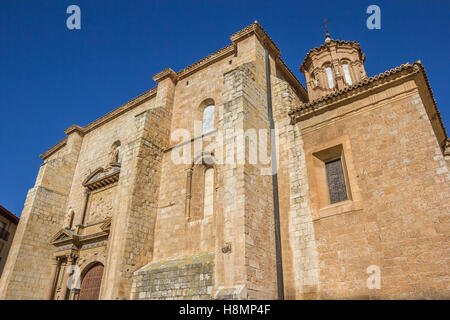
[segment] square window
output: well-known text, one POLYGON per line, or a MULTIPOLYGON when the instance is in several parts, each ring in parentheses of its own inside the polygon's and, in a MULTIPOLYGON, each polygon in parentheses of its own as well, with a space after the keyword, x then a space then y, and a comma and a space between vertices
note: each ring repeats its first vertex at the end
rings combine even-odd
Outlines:
POLYGON ((362 202, 357 179, 354 168, 350 142, 348 136, 341 136, 320 144, 316 144, 305 150, 306 156, 306 163, 308 175, 309 190, 313 220, 320 219, 339 214, 358 211, 362 209, 362 202))
POLYGON ((319 208, 321 208, 351 199, 345 158, 342 144, 339 144, 313 153, 313 164, 314 168, 319 204, 319 208))

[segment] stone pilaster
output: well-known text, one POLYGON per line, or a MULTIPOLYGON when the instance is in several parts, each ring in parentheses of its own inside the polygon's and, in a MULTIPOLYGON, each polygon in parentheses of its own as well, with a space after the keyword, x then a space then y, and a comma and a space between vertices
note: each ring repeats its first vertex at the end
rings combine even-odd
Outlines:
POLYGON ((133 272, 151 260, 153 252, 154 230, 160 181, 162 155, 169 142, 176 74, 170 69, 166 69, 154 77, 158 84, 155 107, 136 115, 135 120, 135 135, 128 144, 123 146, 123 154, 121 172, 118 188, 118 195, 121 199, 119 208, 112 222, 112 228, 108 248, 108 254, 104 280, 100 295, 100 299, 128 299, 130 295, 133 272))
MULTIPOLYGON (((255 62, 245 64, 229 72, 224 75, 223 96, 224 106, 219 118, 219 127, 223 130, 225 138, 225 159, 231 152, 238 153, 232 162, 225 162, 221 171, 223 184, 222 198, 218 204, 216 256, 216 276, 214 298, 219 299, 270 299, 276 297, 276 278, 272 188, 272 178, 270 174, 270 163, 262 164, 258 159, 257 163, 250 161, 249 143, 244 143, 244 134, 248 129, 258 131, 263 128, 268 136, 270 131, 267 113, 264 65, 264 48, 256 41, 256 57, 255 62)), ((270 158, 270 144, 263 152, 270 158)))
POLYGON ((54 296, 55 288, 57 280, 59 275, 61 265, 61 261, 58 257, 52 261, 51 268, 51 273, 50 280, 49 284, 47 288, 46 299, 48 300, 52 300, 54 296))

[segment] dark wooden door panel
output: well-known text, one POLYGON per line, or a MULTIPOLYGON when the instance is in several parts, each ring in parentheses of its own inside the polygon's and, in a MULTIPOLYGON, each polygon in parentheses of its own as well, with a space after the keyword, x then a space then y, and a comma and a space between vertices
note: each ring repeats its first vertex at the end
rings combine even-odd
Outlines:
POLYGON ((92 267, 88 271, 83 278, 81 285, 80 291, 79 300, 98 300, 100 291, 102 277, 104 265, 98 264, 92 267))

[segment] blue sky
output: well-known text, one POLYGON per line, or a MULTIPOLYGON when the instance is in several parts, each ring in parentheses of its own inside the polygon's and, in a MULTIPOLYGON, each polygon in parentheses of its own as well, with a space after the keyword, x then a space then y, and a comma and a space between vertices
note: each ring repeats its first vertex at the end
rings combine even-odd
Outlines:
POLYGON ((324 18, 330 18, 329 31, 334 39, 358 41, 367 57, 365 66, 369 76, 374 75, 407 62, 422 61, 425 66, 446 127, 450 127, 450 91, 448 87, 450 64, 450 29, 447 22, 450 6, 448 0, 414 1, 299 1, 259 1, 235 0, 219 1, 69 0, 0 0, 0 191, 0 204, 17 214, 21 213, 28 189, 32 187, 42 161, 38 156, 66 136, 63 131, 72 124, 85 125, 154 86, 152 76, 167 67, 177 71, 230 43, 229 36, 257 19, 281 50, 283 59, 303 84, 305 79, 298 69, 308 50, 324 41, 323 29, 320 25, 324 18), (70 31, 66 27, 66 7, 76 3, 81 9, 81 30, 70 31), (381 9, 381 30, 366 29, 366 7, 376 3, 381 9))

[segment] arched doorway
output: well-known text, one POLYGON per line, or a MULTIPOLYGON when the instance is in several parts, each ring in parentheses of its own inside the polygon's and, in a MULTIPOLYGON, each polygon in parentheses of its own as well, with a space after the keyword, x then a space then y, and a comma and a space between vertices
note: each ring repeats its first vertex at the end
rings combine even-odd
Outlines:
POLYGON ((101 263, 97 263, 92 266, 88 270, 83 277, 80 290, 79 300, 98 300, 100 291, 101 283, 103 272, 104 267, 101 263))

